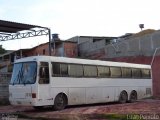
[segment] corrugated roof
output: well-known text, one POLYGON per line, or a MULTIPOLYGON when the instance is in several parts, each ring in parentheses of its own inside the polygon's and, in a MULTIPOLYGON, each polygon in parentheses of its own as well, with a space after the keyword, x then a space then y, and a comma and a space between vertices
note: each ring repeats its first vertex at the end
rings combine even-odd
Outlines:
POLYGON ((0 32, 15 33, 19 31, 26 30, 28 30, 32 28, 39 27, 41 26, 32 25, 21 23, 14 22, 8 21, 0 20, 0 32))

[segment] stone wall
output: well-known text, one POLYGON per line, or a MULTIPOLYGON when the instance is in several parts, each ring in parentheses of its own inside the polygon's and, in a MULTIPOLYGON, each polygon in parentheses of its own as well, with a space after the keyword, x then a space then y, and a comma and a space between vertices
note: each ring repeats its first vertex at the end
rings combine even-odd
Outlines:
POLYGON ((0 104, 9 104, 9 98, 8 100, 9 96, 9 84, 11 76, 11 73, 0 73, 0 104))
POLYGON ((102 54, 101 51, 103 48, 103 51, 106 45, 106 40, 104 39, 96 42, 93 42, 93 40, 91 41, 85 42, 78 45, 78 48, 80 57, 86 58, 85 57, 87 58, 91 56, 92 59, 92 55, 96 53, 102 54))
POLYGON ((155 32, 141 36, 129 38, 124 40, 119 39, 119 41, 112 44, 106 45, 105 48, 105 52, 106 50, 104 58, 111 58, 120 57, 137 56, 153 56, 155 49, 159 47, 160 45, 160 31, 155 31, 155 32))

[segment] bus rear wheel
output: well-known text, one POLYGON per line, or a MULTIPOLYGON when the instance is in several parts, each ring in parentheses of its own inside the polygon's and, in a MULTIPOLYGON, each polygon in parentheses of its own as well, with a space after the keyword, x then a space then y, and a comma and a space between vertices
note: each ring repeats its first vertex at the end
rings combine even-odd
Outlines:
POLYGON ((135 102, 137 99, 137 92, 136 91, 132 91, 130 95, 130 100, 128 101, 132 103, 135 102))
POLYGON ((54 102, 54 110, 60 110, 64 109, 67 105, 67 99, 65 95, 63 94, 58 94, 55 99, 54 102))
POLYGON ((122 91, 120 94, 119 99, 119 103, 123 103, 122 104, 127 102, 128 98, 127 92, 126 91, 122 91))

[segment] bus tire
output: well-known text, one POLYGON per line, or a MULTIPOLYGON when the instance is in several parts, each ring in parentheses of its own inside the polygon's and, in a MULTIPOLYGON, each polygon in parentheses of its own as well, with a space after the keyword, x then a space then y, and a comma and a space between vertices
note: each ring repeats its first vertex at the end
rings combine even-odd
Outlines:
POLYGON ((130 100, 128 101, 132 103, 135 102, 137 99, 137 92, 134 90, 133 90, 130 95, 130 100))
POLYGON ((127 92, 126 91, 122 91, 120 94, 119 99, 119 103, 121 103, 122 104, 127 102, 128 98, 127 92))
POLYGON ((63 110, 67 105, 67 96, 65 94, 61 93, 57 95, 54 101, 54 110, 63 110))

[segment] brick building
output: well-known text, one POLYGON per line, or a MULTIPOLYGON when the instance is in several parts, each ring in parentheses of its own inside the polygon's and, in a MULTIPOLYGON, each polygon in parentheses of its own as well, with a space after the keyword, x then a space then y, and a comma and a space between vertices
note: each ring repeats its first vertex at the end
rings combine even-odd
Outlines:
MULTIPOLYGON (((66 41, 65 41, 58 40, 56 41, 55 42, 51 44, 52 48, 51 53, 52 56, 56 56, 69 57, 77 57, 78 53, 77 55, 77 44, 76 42, 66 41)), ((28 50, 23 52, 22 54, 26 57, 26 56, 30 56, 45 55, 49 55, 49 43, 47 42, 48 43, 40 44, 40 45, 28 50)))
POLYGON ((69 57, 73 57, 71 58, 76 57, 78 57, 78 53, 77 42, 67 41, 62 41, 59 40, 55 41, 55 42, 51 44, 52 48, 52 54, 51 52, 52 56, 56 56, 69 57))

